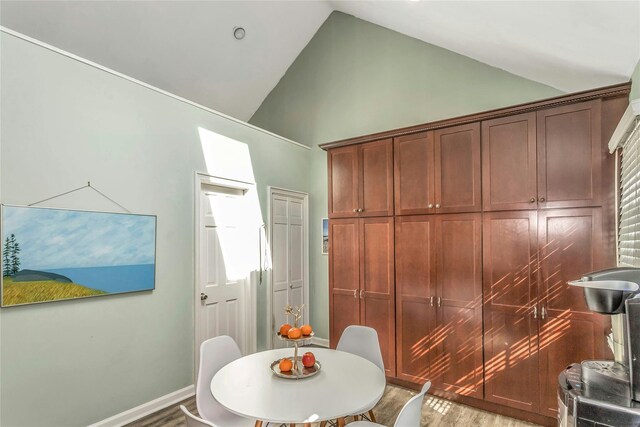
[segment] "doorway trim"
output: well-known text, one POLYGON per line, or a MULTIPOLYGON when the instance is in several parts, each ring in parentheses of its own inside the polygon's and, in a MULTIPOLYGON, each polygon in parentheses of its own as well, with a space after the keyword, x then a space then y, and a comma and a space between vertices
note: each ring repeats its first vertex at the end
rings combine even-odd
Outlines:
MULTIPOLYGON (((273 228, 272 201, 273 195, 278 194, 293 197, 302 197, 304 206, 303 220, 304 228, 303 236, 304 240, 303 247, 305 251, 303 258, 305 273, 303 287, 305 309, 304 310, 304 318, 310 323, 309 288, 309 198, 309 194, 305 192, 281 188, 282 187, 268 186, 267 214, 269 247, 271 258, 273 257, 273 239, 272 232, 273 228)), ((268 327, 268 337, 266 342, 269 349, 273 349, 273 338, 274 322, 272 302, 273 288, 273 271, 271 271, 267 289, 267 314, 266 319, 268 327)))
MULTIPOLYGON (((246 193, 250 191, 256 191, 256 185, 253 183, 218 177, 195 171, 194 176, 194 243, 193 250, 194 264, 192 290, 193 288, 194 349, 194 382, 197 379, 200 355, 199 345, 201 333, 200 316, 202 308, 200 297, 200 245, 201 241, 200 230, 202 225, 201 210, 201 199, 200 194, 203 188, 207 186, 236 190, 240 190, 246 193)), ((256 352, 257 344, 257 324, 256 311, 257 295, 255 274, 251 273, 246 281, 244 310, 246 317, 244 346, 248 354, 256 352)))

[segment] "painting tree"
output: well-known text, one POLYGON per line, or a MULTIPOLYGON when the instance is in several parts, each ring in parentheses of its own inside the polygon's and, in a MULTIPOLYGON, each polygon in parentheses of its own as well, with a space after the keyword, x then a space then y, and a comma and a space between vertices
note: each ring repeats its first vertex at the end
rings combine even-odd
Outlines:
POLYGON ((11 275, 15 274, 19 272, 20 262, 19 254, 21 250, 19 244, 16 239, 14 234, 11 234, 11 258, 10 263, 11 261, 11 275))
POLYGON ((21 264, 19 256, 21 249, 19 244, 14 234, 11 234, 11 236, 6 238, 3 248, 3 276, 10 276, 16 274, 20 269, 20 264, 21 264))
POLYGON ((6 277, 11 275, 11 246, 9 236, 5 240, 3 248, 3 255, 2 259, 3 269, 3 276, 6 277))

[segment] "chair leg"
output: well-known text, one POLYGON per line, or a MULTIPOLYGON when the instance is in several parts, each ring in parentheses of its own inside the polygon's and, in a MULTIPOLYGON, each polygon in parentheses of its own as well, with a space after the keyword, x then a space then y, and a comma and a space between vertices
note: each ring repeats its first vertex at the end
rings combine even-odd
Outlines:
POLYGON ((338 427, 344 427, 345 425, 345 419, 343 418, 338 418, 338 427))
POLYGON ((327 421, 323 421, 320 423, 320 427, 326 427, 327 423, 327 421))
POLYGON ((262 427, 263 423, 262 421, 258 420, 256 420, 255 425, 255 427, 262 427))
POLYGON ((373 410, 369 410, 369 412, 368 412, 370 420, 375 423, 377 422, 373 412, 373 410))

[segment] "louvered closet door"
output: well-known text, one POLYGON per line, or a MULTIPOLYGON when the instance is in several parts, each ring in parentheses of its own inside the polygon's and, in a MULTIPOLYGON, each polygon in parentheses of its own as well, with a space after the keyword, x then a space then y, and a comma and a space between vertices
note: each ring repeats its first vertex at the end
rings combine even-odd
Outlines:
POLYGON ((436 315, 434 298, 436 293, 435 282, 435 253, 435 217, 431 215, 397 217, 395 226, 396 292, 397 369, 397 378, 421 384, 430 379, 432 375, 430 369, 432 349, 430 339, 435 329, 436 315))
POLYGON ((360 323, 373 328, 377 331, 386 372, 387 376, 395 376, 396 372, 395 357, 395 324, 394 307, 395 295, 394 246, 394 217, 380 217, 360 219, 360 298, 360 323))

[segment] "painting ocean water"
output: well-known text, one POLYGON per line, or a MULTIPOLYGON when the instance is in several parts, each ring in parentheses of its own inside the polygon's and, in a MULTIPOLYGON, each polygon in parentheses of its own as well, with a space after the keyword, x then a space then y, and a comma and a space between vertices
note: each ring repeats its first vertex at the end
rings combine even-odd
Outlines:
POLYGON ((19 206, 2 205, 2 274, 1 303, 2 307, 149 290, 155 289, 155 264, 156 216, 19 206))
POLYGON ((152 290, 154 287, 155 265, 151 264, 145 264, 141 265, 110 266, 100 267, 70 268, 44 270, 44 271, 59 274, 68 277, 74 283, 109 293, 117 293, 147 290, 152 290))

